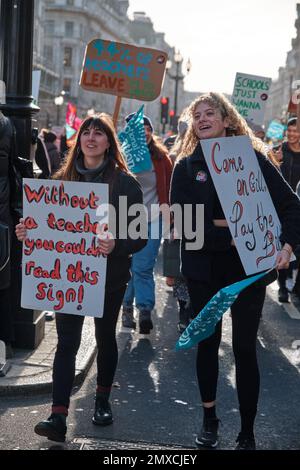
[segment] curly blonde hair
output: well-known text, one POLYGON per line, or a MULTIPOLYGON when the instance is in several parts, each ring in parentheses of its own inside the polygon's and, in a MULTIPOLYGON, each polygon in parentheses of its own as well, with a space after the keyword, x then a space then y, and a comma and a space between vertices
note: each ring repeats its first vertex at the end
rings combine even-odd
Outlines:
POLYGON ((213 108, 219 110, 223 119, 227 118, 229 122, 229 126, 226 130, 226 136, 233 136, 246 135, 250 138, 253 148, 263 154, 266 155, 265 147, 263 142, 257 138, 247 124, 246 120, 240 115, 236 109, 224 95, 220 93, 209 92, 200 96, 193 101, 188 108, 185 116, 188 117, 188 128, 183 140, 180 151, 177 157, 179 159, 186 157, 192 154, 199 140, 194 130, 193 123, 193 116, 198 105, 203 102, 209 104, 213 108))

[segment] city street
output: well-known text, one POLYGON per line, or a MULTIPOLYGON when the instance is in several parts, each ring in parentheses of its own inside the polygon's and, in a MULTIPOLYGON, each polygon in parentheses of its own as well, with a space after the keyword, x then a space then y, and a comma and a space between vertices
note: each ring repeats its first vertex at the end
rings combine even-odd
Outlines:
MULTIPOLYGON (((195 349, 175 353, 174 348, 178 335, 176 330, 177 316, 176 305, 170 288, 166 287, 158 263, 157 308, 154 330, 149 337, 126 331, 119 326, 118 338, 119 348, 119 363, 112 395, 114 422, 112 426, 96 427, 91 423, 96 368, 94 363, 82 386, 74 389, 68 421, 68 439, 63 445, 48 441, 34 434, 33 429, 36 422, 48 416, 51 402, 51 395, 1 397, 0 414, 1 435, 0 440, 0 449, 46 449, 53 448, 74 449, 157 449, 173 447, 195 449, 194 439, 202 420, 194 369, 195 349)), ((300 422, 299 395, 299 375, 300 361, 299 350, 292 349, 292 343, 300 339, 300 320, 292 317, 277 301, 273 286, 269 291, 262 318, 258 342, 258 351, 261 374, 261 395, 256 427, 258 449, 300 449, 299 426, 300 422)), ((221 350, 218 404, 218 415, 222 422, 220 449, 233 449, 239 429, 239 423, 234 376, 233 358, 231 348, 230 316, 226 312, 221 350)))

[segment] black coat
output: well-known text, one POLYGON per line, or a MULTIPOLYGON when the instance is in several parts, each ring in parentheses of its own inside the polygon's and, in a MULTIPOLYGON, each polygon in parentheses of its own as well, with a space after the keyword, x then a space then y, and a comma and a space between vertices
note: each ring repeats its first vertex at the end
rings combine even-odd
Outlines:
MULTIPOLYGON (((174 168, 171 185, 171 204, 193 204, 192 221, 193 231, 196 227, 195 212, 195 204, 204 204, 204 244, 201 250, 185 250, 184 230, 181 253, 182 259, 182 272, 187 278, 209 282, 211 278, 211 257, 212 253, 228 251, 232 248, 231 243, 232 237, 228 227, 216 227, 213 223, 215 206, 220 203, 201 148, 200 143, 192 155, 179 161, 174 168), (198 181, 196 177, 199 171, 206 174, 206 180, 198 181)), ((256 152, 259 164, 282 226, 281 243, 288 242, 294 249, 300 242, 300 200, 283 178, 277 169, 268 159, 258 152, 256 152)))
MULTIPOLYGON (((9 162, 12 139, 12 127, 8 118, 6 118, 0 111, 0 222, 2 231, 6 230, 8 226, 10 233, 12 229, 12 221, 10 207, 10 196, 9 173, 9 162)), ((0 270, 0 290, 9 287, 10 281, 10 265, 8 262, 4 269, 0 270)), ((2 254, 5 254, 7 247, 1 245, 0 249, 2 254)), ((4 238, 7 239, 7 237, 1 237, 3 243, 4 238)))
POLYGON ((295 192, 297 185, 300 180, 300 152, 295 152, 291 150, 287 142, 282 143, 282 149, 283 159, 282 164, 280 168, 283 176, 286 180, 295 192))

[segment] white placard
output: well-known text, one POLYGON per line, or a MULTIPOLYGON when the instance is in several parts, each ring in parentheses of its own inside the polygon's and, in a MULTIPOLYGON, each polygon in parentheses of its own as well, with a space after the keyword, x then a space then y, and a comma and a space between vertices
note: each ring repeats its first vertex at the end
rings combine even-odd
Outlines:
POLYGON ((240 114, 247 120, 258 125, 263 125, 266 104, 269 97, 272 79, 271 78, 241 73, 237 73, 236 75, 232 98, 232 102, 235 106, 240 114))
POLYGON ((29 308, 97 317, 102 317, 103 310, 107 260, 99 252, 96 228, 97 223, 107 224, 108 220, 107 214, 100 218, 96 214, 98 206, 108 204, 108 184, 92 183, 23 179, 23 215, 27 229, 27 238, 23 244, 21 305, 25 308, 29 308))
POLYGON ((247 136, 245 136, 201 140, 202 149, 230 230, 247 276, 273 267, 278 251, 282 248, 279 238, 281 231, 281 225, 251 143, 247 136))

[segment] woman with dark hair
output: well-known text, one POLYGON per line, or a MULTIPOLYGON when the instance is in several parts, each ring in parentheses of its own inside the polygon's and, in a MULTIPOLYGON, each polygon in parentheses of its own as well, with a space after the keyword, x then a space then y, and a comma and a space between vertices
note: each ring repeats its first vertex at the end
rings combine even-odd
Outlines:
MULTIPOLYGON (((281 232, 280 239, 282 246, 276 260, 276 268, 280 270, 288 267, 292 252, 300 240, 300 201, 284 180, 277 169, 264 154, 265 150, 263 142, 255 137, 245 121, 233 106, 223 95, 216 93, 208 93, 197 98, 189 107, 190 121, 173 174, 171 186, 171 204, 192 204, 192 223, 195 228, 195 204, 204 204, 204 246, 197 250, 187 250, 184 235, 182 241, 182 273, 186 278, 194 313, 200 312, 210 299, 222 288, 246 277, 243 267, 229 229, 201 147, 201 140, 233 136, 248 136, 254 149, 262 172, 281 223, 281 232), (199 173, 203 176, 200 180, 199 173)), ((265 282, 257 281, 242 292, 231 307, 233 352, 236 366, 236 383, 241 421, 241 429, 237 439, 237 450, 254 450, 256 445, 254 435, 254 423, 257 411, 260 378, 256 354, 256 345, 258 328, 266 292, 265 282)), ((197 374, 204 415, 202 428, 196 439, 197 445, 213 449, 218 443, 218 430, 219 420, 216 414, 216 398, 218 375, 218 355, 222 330, 222 321, 219 321, 212 335, 198 344, 197 363, 197 374)))
MULTIPOLYGON (((93 183, 109 183, 109 201, 116 211, 116 220, 119 221, 119 196, 127 196, 128 206, 143 203, 142 192, 137 181, 129 172, 125 161, 122 155, 117 137, 111 118, 106 114, 102 113, 93 117, 89 117, 82 122, 73 148, 69 151, 63 166, 55 175, 55 179, 93 183)), ((116 325, 127 283, 130 278, 130 255, 145 247, 146 241, 140 238, 130 239, 128 232, 128 226, 133 218, 128 216, 127 227, 127 239, 118 239, 118 232, 115 238, 97 239, 102 254, 107 257, 107 270, 105 290, 104 313, 102 318, 95 318, 95 333, 98 350, 97 359, 97 381, 95 410, 92 420, 95 425, 107 425, 112 423, 113 419, 109 398, 118 360, 118 353, 116 339, 116 325)), ((35 432, 52 440, 63 442, 67 431, 66 423, 72 387, 75 374, 75 367, 76 355, 80 345, 84 317, 78 315, 57 313, 55 317, 58 337, 58 343, 53 366, 53 400, 52 413, 47 420, 39 422, 35 427, 35 432)), ((23 241, 26 237, 26 230, 22 218, 16 228, 16 232, 18 239, 23 241)))
MULTIPOLYGON (((138 253, 133 256, 131 271, 132 271, 132 277, 128 285, 124 298, 123 304, 122 321, 124 327, 135 328, 136 324, 134 319, 133 308, 134 299, 139 313, 139 332, 142 334, 149 334, 153 326, 151 314, 155 304, 155 291, 154 268, 160 245, 162 233, 162 215, 157 205, 169 204, 169 191, 172 168, 172 163, 168 155, 168 151, 158 137, 154 135, 152 123, 148 116, 144 116, 144 126, 146 141, 148 146, 152 164, 150 170, 139 172, 136 176, 141 186, 148 215, 148 239, 146 247, 138 253)), ((134 115, 134 113, 126 117, 127 123, 134 115)))

